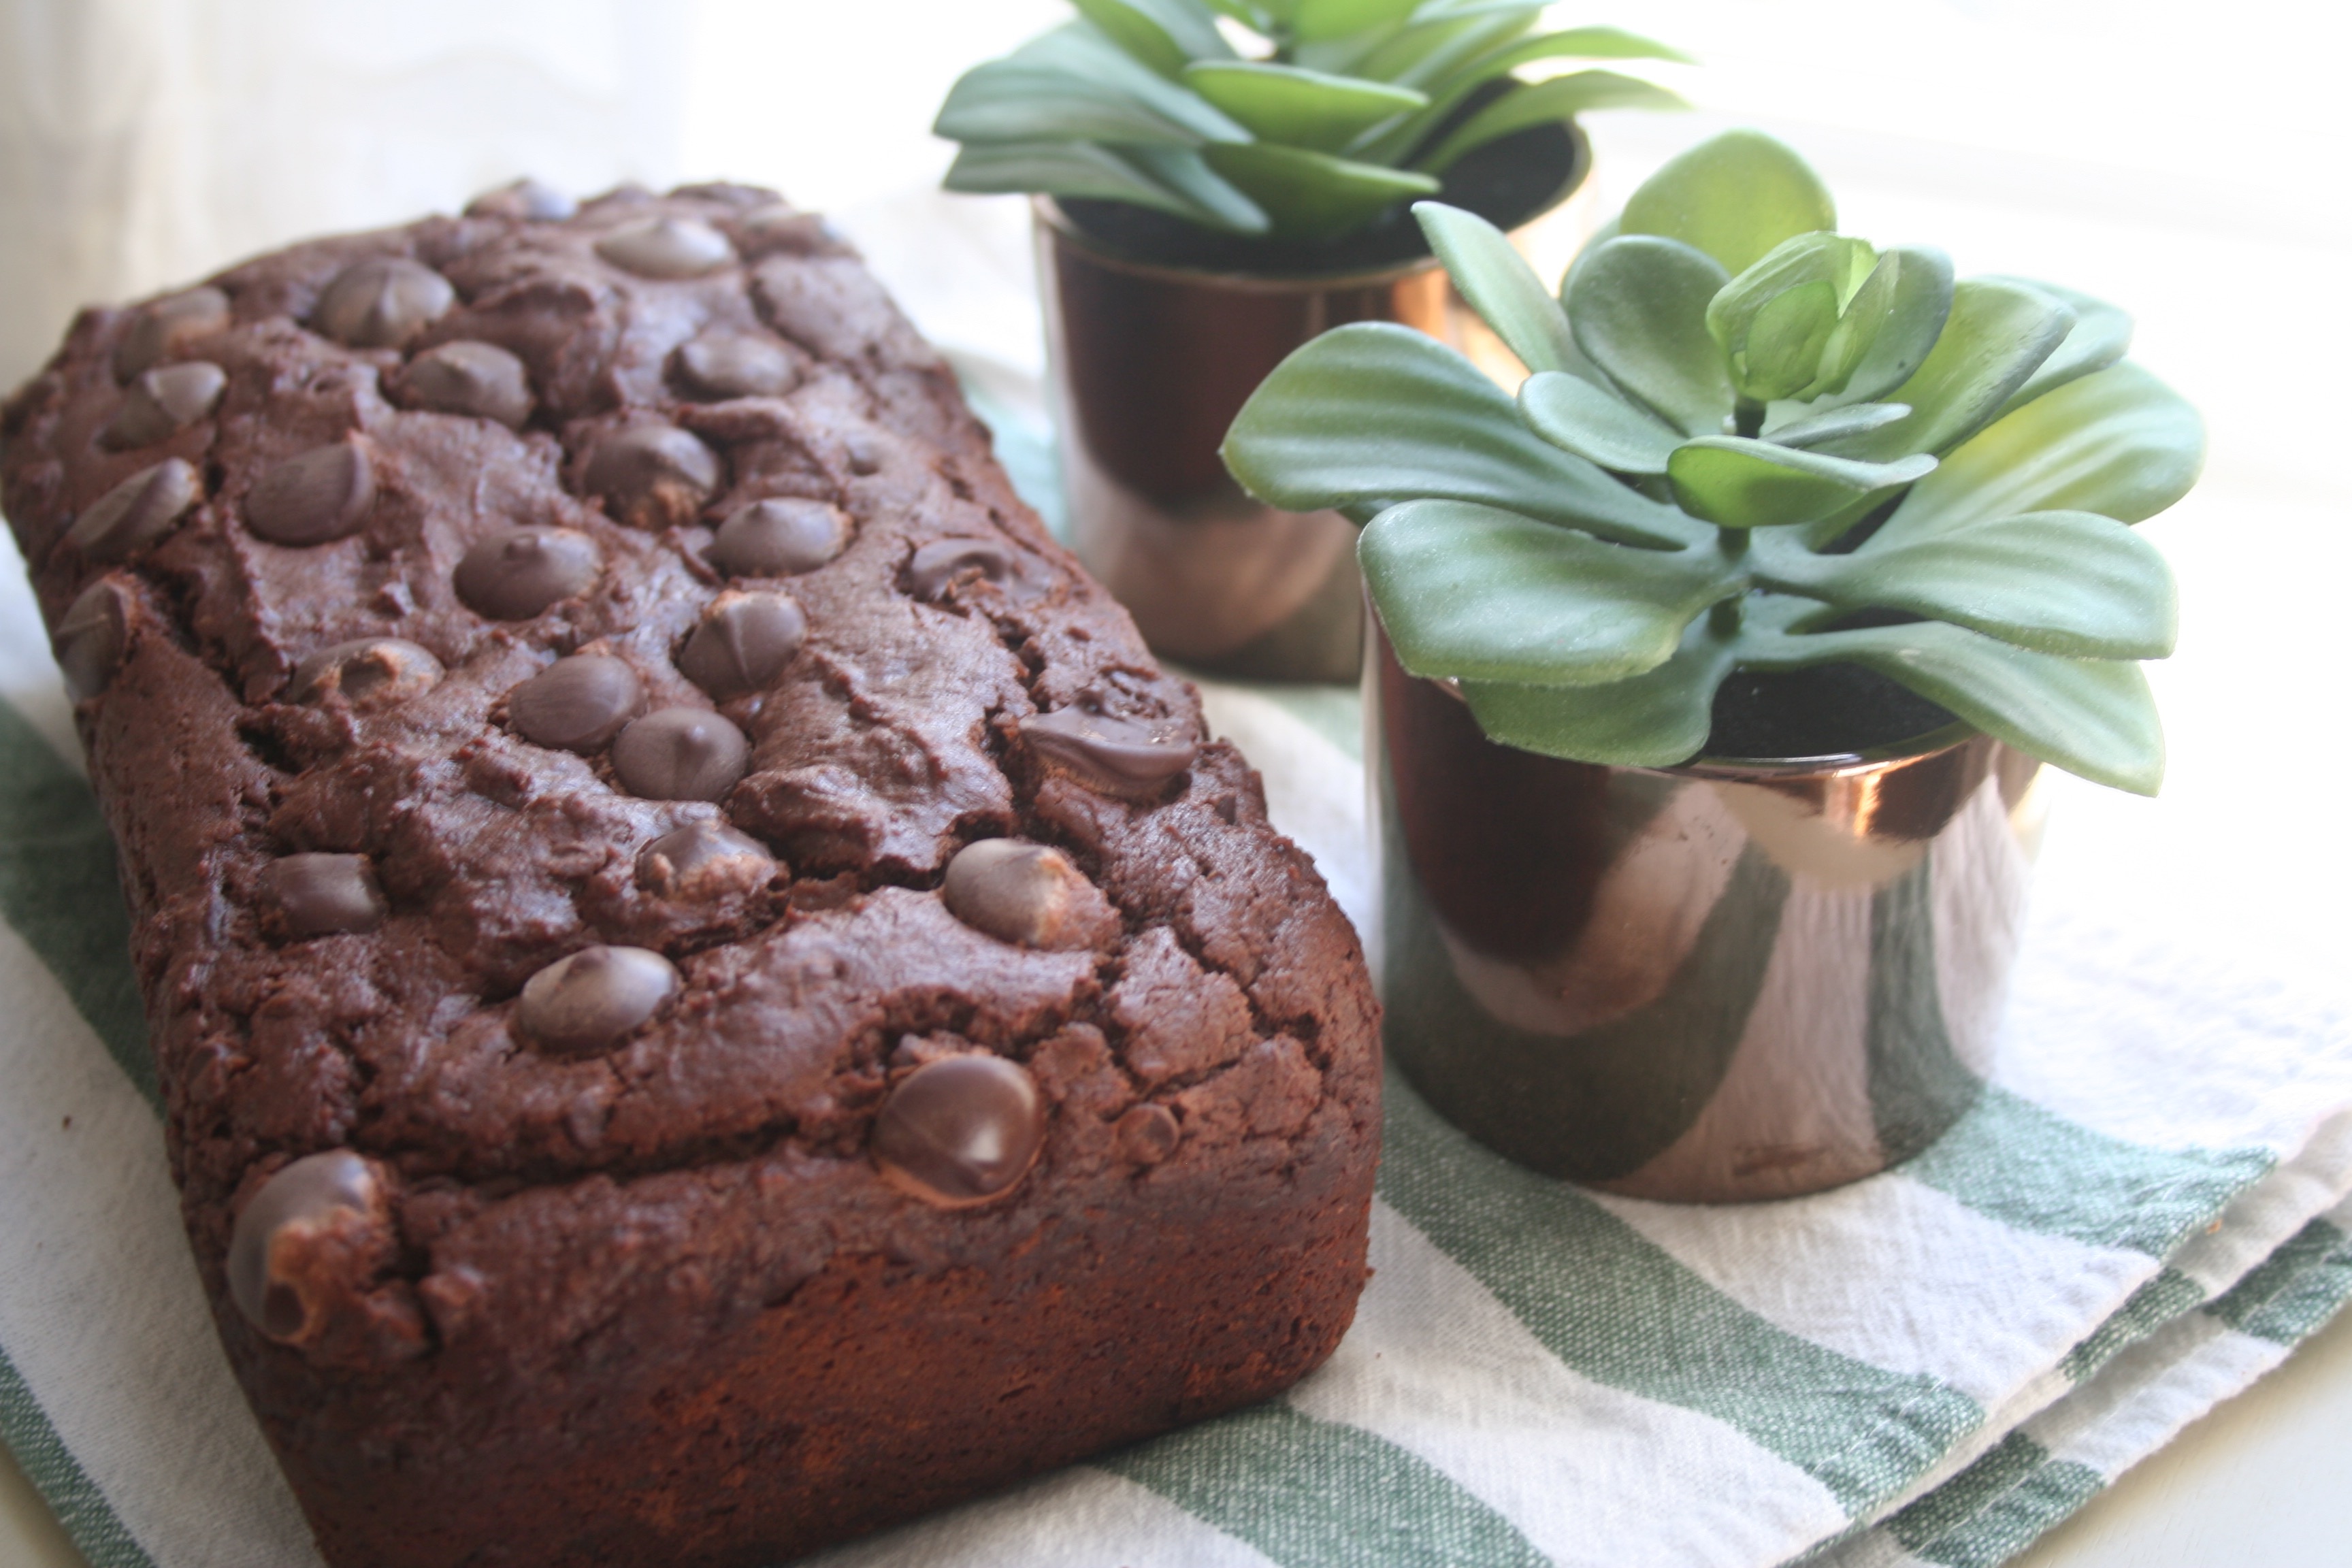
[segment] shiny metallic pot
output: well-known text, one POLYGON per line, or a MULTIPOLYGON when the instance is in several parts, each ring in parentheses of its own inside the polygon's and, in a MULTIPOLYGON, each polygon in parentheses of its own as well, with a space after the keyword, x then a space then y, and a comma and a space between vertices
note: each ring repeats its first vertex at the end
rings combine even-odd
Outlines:
MULTIPOLYGON (((1427 254, 1376 270, 1335 275, 1265 276, 1160 266, 1117 253, 1082 229, 1056 202, 1041 196, 1034 205, 1054 405, 1076 550, 1087 565, 1130 611, 1153 650, 1206 673, 1264 680, 1345 681, 1356 679, 1362 651, 1362 602, 1354 553, 1357 530, 1337 512, 1289 513, 1252 501, 1226 474, 1217 449, 1250 392, 1290 353, 1327 329, 1359 321, 1398 321, 1424 331, 1492 365, 1509 355, 1454 293, 1442 268, 1427 254)), ((1538 242, 1527 232, 1579 188, 1591 164, 1589 142, 1574 131, 1562 183, 1514 237, 1527 249, 1538 242)))
POLYGON ((2019 933, 2030 864, 2039 837, 2038 763, 1961 725, 1923 738, 1900 753, 1634 769, 1557 761, 1489 742, 1448 687, 1406 676, 1377 634, 1366 677, 1367 750, 1383 891, 1382 984, 1388 1051, 1433 1108, 1479 1141, 1529 1167, 1632 1196, 1706 1203, 1785 1197, 1851 1182, 1908 1158, 1948 1129, 1979 1097, 2019 933))

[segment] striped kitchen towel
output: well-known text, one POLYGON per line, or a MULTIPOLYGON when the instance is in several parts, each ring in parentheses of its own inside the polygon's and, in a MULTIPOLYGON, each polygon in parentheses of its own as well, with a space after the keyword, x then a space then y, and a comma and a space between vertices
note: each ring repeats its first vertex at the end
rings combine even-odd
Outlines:
MULTIPOLYGON (((2275 1364, 2352 1290, 2352 1026, 2263 978, 2216 972, 2049 899, 2036 910, 1993 1088, 1957 1131, 1896 1172, 1813 1198, 1732 1209, 1682 1208, 1602 1197, 1518 1170, 1461 1138, 1392 1079, 1369 1292, 1333 1362, 1285 1397, 828 1554, 830 1567, 1326 1565, 1706 1564, 1999 1563, 2191 1419, 2275 1364)), ((14 563, 0 569, 0 981, 8 1005, 0 1041, 0 1434, 99 1568, 278 1568, 317 1560, 220 1354, 181 1234, 125 949, 110 843, 79 773, 69 721, 14 563)), ((1264 770, 1276 818, 1314 853, 1352 914, 1369 909, 1352 697, 1209 688, 1212 720, 1264 770)))

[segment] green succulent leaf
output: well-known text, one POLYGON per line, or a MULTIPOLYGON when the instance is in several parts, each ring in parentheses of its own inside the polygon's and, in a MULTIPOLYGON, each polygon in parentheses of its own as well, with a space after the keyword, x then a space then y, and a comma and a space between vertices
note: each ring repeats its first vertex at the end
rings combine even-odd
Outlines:
POLYGON ((1070 0, 1082 16, 1128 56, 1164 78, 1176 78, 1191 60, 1233 58, 1234 54, 1208 16, 1186 0, 1070 0))
POLYGON ((1816 231, 1790 238, 1731 281, 1709 304, 1707 326, 1729 362, 1733 381, 1741 396, 1759 402, 1818 395, 1841 389, 1872 346, 1895 295, 1895 270, 1878 268, 1876 253, 1864 241, 1816 231))
POLYGON ((1687 101, 1670 90, 1647 81, 1602 69, 1591 69, 1517 87, 1475 113, 1413 162, 1416 167, 1441 173, 1475 148, 1530 126, 1565 120, 1585 112, 1613 108, 1687 109, 1687 101))
POLYGON ((1299 0, 1290 24, 1293 36, 1300 41, 1314 42, 1350 37, 1375 27, 1403 22, 1412 13, 1420 0, 1299 0))
POLYGON ((1454 285, 1481 318, 1532 372, 1565 370, 1578 356, 1566 316, 1535 272, 1499 227, 1474 214, 1438 202, 1415 203, 1412 212, 1454 285))
POLYGON ((1210 141, 1246 142, 1250 132, 1195 94, 1144 68, 1084 24, 1073 24, 1043 35, 1004 58, 974 68, 954 84, 933 126, 935 134, 967 143, 1058 140, 1195 146, 1210 141))
POLYGON ((1837 366, 1825 366, 1822 387, 1848 404, 1876 400, 1909 381, 1931 354, 1949 318, 1955 285, 1948 255, 1932 247, 1899 247, 1885 251, 1846 309, 1840 326, 1845 341, 1833 343, 1824 356, 1837 366))
POLYGON ((1627 203, 1620 222, 1622 234, 1660 236, 1695 247, 1714 258, 1730 278, 1745 270, 1782 243, 1799 234, 1836 227, 1834 202, 1816 174, 1791 149, 1759 132, 1729 131, 1671 160, 1638 189, 1627 203))
POLYGON ((1412 329, 1384 323, 1357 323, 1337 328, 1297 350, 1259 386, 1236 417, 1221 452, 1242 486, 1267 503, 1293 510, 1374 509, 1402 498, 1436 498, 1484 503, 1630 545, 1675 549, 1706 540, 1711 533, 1675 510, 1636 493, 1593 465, 1547 444, 1521 425, 1514 402, 1464 356, 1412 329))
POLYGON ((1822 409, 1805 404, 1779 405, 1777 408, 1799 410, 1781 424, 1768 421, 1761 437, 1777 445, 1806 448, 1866 433, 1902 419, 1911 412, 1909 405, 1897 403, 1861 403, 1822 409))
POLYGON ((1269 35, 1276 25, 1278 16, 1296 7, 1293 0, 1285 0, 1285 4, 1275 5, 1257 5, 1246 0, 1203 0, 1213 11, 1230 17, 1261 35, 1269 35))
POLYGON ((1756 544, 1756 575, 1776 587, 1822 597, 1842 606, 1890 608, 1951 623, 2038 651, 2081 658, 2151 658, 2169 656, 2177 636, 2177 605, 2171 575, 2161 555, 2129 527, 2090 512, 2048 511, 1988 521, 1904 544, 1886 545, 1874 539, 1850 554, 1814 555, 1775 536, 1760 536, 1756 544))
POLYGON ((1359 552, 1364 577, 1401 664, 1412 674, 1537 684, 1585 684, 1613 681, 1655 668, 1672 657, 1690 619, 1743 583, 1717 552, 1633 551, 1498 509, 1449 500, 1413 500, 1384 510, 1363 531, 1359 552))
POLYGON ((1715 693, 1733 666, 1737 638, 1714 626, 1710 616, 1693 619, 1671 659, 1643 674, 1601 685, 1544 686, 1465 680, 1461 690, 1482 731, 1498 742, 1545 755, 1620 766, 1664 768, 1687 761, 1703 748, 1710 731, 1715 693))
POLYGON ((1651 415, 1591 382, 1565 372, 1542 372, 1528 377, 1517 393, 1521 414, 1528 428, 1553 445, 1614 472, 1645 475, 1663 474, 1682 436, 1651 415))
POLYGON ((2055 388, 2104 369, 2120 360, 2130 345, 2134 322, 2129 314, 2119 308, 2076 290, 2025 279, 1995 279, 2042 292, 2060 300, 2074 311, 2074 323, 2064 341, 2010 398, 2000 412, 2004 415, 2055 388))
POLYGON ((1246 195, 1269 215, 1275 235, 1305 239, 1333 237, 1362 226, 1399 201, 1435 192, 1440 183, 1426 175, 1341 159, 1314 151, 1264 142, 1214 142, 1202 149, 1210 167, 1246 195))
POLYGON ((1182 79, 1206 100, 1265 142, 1332 153, 1340 152, 1365 130, 1426 104, 1426 95, 1409 89, 1265 62, 1202 62, 1186 68, 1182 79))
POLYGON ((2069 383, 2009 414, 1948 455, 1941 468, 1913 489, 1873 541, 1890 547, 2006 516, 2049 510, 2091 511, 2129 524, 2158 514, 2188 492, 2201 468, 2205 446, 2202 421, 2187 403, 2147 371, 2126 361, 2069 383))
POLYGON ((2077 659, 2040 653, 1948 624, 1926 621, 1897 626, 1790 636, 1748 636, 1740 651, 1740 663, 1768 669, 1849 661, 1877 669, 1996 738, 2087 779, 2143 795, 2156 794, 2163 773, 2163 738, 2151 695, 2138 663, 2126 660, 2077 659))
POLYGON ((2012 284, 1969 279, 1955 285, 1949 316, 1934 347, 1917 371, 1895 390, 1914 410, 1908 417, 1839 444, 1840 455, 1877 460, 1914 452, 1942 453, 1983 428, 2066 336, 2074 321, 2071 310, 2045 294, 2012 284))
POLYGON ((1579 349, 1619 386, 1678 428, 1693 436, 1717 434, 1733 409, 1733 392, 1720 351, 1706 329, 1706 305, 1729 279, 1721 266, 1702 251, 1675 240, 1644 235, 1623 235, 1591 248, 1568 279, 1565 306, 1579 349))
POLYGON ((1727 528, 1766 527, 1813 521, 1847 507, 1857 499, 1915 481, 1936 468, 1935 458, 1918 453, 1888 464, 1860 462, 1746 437, 1708 436, 1678 446, 1668 459, 1667 471, 1676 500, 1689 514, 1727 528))
POLYGON ((1091 142, 1045 142, 965 144, 943 181, 947 189, 982 195, 1051 190, 1062 195, 1118 200, 1165 211, 1207 227, 1250 234, 1265 233, 1268 221, 1255 205, 1212 172, 1197 152, 1189 149, 1129 147, 1122 153, 1091 142))
POLYGON ((1543 5, 1503 3, 1430 8, 1431 16, 1391 30, 1375 30, 1360 42, 1339 39, 1324 47, 1337 51, 1332 58, 1312 58, 1316 45, 1300 49, 1301 62, 1371 79, 1423 88, 1443 80, 1465 63, 1523 35, 1540 19, 1543 5))
POLYGON ((1689 58, 1664 45, 1612 27, 1591 26, 1554 32, 1505 45, 1466 61, 1444 74, 1443 79, 1424 82, 1433 98, 1429 106, 1353 150, 1356 155, 1377 163, 1403 161, 1478 88, 1525 65, 1549 58, 1656 58, 1688 62, 1689 58))

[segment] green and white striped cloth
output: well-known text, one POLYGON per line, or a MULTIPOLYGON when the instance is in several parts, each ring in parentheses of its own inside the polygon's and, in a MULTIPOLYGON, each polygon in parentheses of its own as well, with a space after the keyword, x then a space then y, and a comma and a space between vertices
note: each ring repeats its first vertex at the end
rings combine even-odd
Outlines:
MULTIPOLYGON (((1112 1568, 1579 1564, 1998 1563, 2194 1418, 2275 1364, 2352 1292, 2352 1026, 2340 1016, 2059 905, 2037 908, 1993 1089, 1954 1133, 1897 1172, 1814 1198, 1733 1209, 1681 1208, 1601 1197, 1517 1169, 1459 1137, 1392 1079, 1368 1294, 1335 1360, 1285 1397, 828 1554, 829 1568, 1112 1568)), ((182 1236, 128 962, 110 842, 80 775, 68 716, 14 562, 0 568, 0 1433, 98 1568, 285 1568, 317 1559, 220 1353, 182 1236)), ((1209 688, 1212 718, 1265 772, 1276 819, 1315 854, 1351 913, 1369 910, 1352 697, 1209 688)))

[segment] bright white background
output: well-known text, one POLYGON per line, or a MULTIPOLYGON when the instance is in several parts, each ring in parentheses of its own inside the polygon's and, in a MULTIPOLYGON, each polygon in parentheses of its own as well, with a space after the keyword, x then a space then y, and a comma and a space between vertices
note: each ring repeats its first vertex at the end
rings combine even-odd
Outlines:
MULTIPOLYGON (((1805 151, 1840 193, 1849 232, 1946 246, 1963 270, 2036 274, 2116 300, 2141 318, 2135 354, 2204 408, 2214 440, 2206 482, 2149 530, 2182 578, 2182 648, 2155 672, 2174 758, 2160 802, 2067 787, 2042 872, 2287 984, 2347 993, 2342 890, 2352 885, 2343 802, 2352 755, 2343 715, 2352 511, 2341 408, 2352 351, 2342 283, 2352 265, 2341 11, 2305 0, 1627 0, 1563 10, 1562 20, 1609 20, 1682 45, 1706 65, 1663 74, 1703 106, 1697 117, 1605 115, 1593 123, 1601 199, 1613 205, 1657 162, 1721 123, 1761 123, 1805 151)), ((1056 0, 0 0, 0 387, 37 368, 79 301, 133 298, 299 236, 402 220, 529 171, 572 189, 726 176, 771 184, 839 216, 930 333, 1018 374, 1040 363, 1019 204, 930 195, 952 149, 927 135, 929 118, 957 72, 1067 14, 1056 0)), ((2342 1563, 2344 1537, 2327 1481, 2352 1437, 2352 1328, 2340 1324, 2324 1342, 2089 1509, 2029 1560, 2038 1564, 2342 1563)), ((0 1563, 66 1562, 10 1469, 0 1490, 0 1563)))

